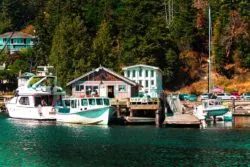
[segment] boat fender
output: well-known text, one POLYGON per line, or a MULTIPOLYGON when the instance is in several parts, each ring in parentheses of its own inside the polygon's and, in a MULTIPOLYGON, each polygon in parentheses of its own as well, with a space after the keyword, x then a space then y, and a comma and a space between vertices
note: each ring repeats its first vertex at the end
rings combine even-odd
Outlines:
POLYGON ((54 108, 52 108, 50 113, 48 114, 55 114, 56 113, 56 109, 54 108))

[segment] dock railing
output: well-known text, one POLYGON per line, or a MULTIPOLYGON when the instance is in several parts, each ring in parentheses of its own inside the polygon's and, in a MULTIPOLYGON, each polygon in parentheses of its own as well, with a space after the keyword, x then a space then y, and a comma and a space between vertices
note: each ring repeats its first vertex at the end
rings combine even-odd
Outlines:
POLYGON ((166 98, 167 98, 167 103, 168 101, 169 106, 173 113, 182 112, 182 108, 183 108, 182 104, 179 98, 179 95, 168 94, 166 98))

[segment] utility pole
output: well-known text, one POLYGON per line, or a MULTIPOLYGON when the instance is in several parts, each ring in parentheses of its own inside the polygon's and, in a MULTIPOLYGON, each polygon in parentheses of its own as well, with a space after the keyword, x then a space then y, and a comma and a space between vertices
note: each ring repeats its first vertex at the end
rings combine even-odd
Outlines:
POLYGON ((168 0, 168 2, 165 1, 167 0, 164 0, 164 5, 165 17, 166 25, 169 26, 173 19, 173 12, 174 12, 173 8, 174 4, 173 6, 173 0, 168 0))
POLYGON ((211 90, 210 86, 211 82, 211 13, 210 4, 209 7, 209 43, 208 41, 209 45, 209 51, 208 55, 209 53, 208 64, 208 93, 212 92, 211 91, 210 88, 211 90))

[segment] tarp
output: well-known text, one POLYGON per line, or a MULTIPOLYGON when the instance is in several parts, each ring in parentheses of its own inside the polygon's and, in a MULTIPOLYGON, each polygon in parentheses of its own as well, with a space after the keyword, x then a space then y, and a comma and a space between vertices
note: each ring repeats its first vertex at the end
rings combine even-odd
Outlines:
POLYGON ((216 87, 212 89, 212 92, 215 93, 224 93, 224 89, 219 87, 216 87))

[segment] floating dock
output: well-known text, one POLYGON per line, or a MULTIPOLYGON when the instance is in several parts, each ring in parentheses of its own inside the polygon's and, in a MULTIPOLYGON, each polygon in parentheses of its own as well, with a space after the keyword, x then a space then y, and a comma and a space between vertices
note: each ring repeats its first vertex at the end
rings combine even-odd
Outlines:
POLYGON ((166 117, 163 124, 168 127, 195 127, 199 128, 200 126, 200 121, 196 116, 189 114, 173 114, 175 115, 166 117))

